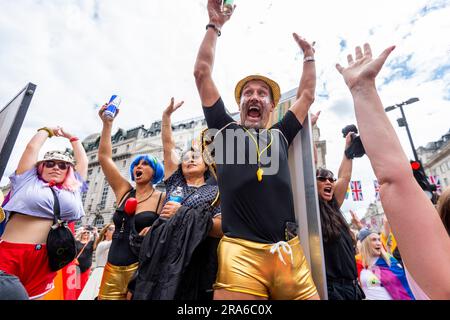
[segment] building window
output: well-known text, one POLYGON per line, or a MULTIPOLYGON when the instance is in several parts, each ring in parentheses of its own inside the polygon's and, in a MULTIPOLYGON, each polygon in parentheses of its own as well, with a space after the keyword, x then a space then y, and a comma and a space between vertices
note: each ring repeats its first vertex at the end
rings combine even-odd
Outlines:
POLYGON ((126 147, 126 151, 129 151, 130 147, 129 143, 126 147))
POLYGON ((100 173, 100 169, 101 169, 99 165, 97 172, 98 173, 100 173))
POLYGON ((88 170, 88 176, 90 176, 92 174, 93 170, 92 168, 88 170))
POLYGON ((91 212, 92 208, 92 204, 91 203, 88 207, 88 210, 86 211, 91 212))
POLYGON ((99 209, 104 209, 106 205, 106 202, 108 194, 109 185, 106 180, 103 188, 101 200, 99 205, 99 209))
POLYGON ((117 153, 117 148, 113 148, 115 149, 112 149, 112 153, 115 154, 117 153))
POLYGON ((126 160, 124 160, 122 166, 123 167, 127 166, 126 165, 126 160))
POLYGON ((96 156, 97 155, 93 155, 89 158, 92 160, 94 160, 96 156))
POLYGON ((97 215, 94 220, 94 226, 98 228, 102 228, 104 224, 104 219, 101 215, 97 215))

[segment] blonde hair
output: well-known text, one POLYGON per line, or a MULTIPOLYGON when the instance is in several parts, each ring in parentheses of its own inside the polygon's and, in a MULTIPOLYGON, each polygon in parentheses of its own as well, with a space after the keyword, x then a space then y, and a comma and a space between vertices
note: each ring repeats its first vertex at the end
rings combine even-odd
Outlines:
MULTIPOLYGON (((372 257, 371 240, 372 242, 370 235, 372 234, 379 234, 374 232, 368 236, 361 242, 360 249, 361 261, 364 268, 368 268, 372 257)), ((381 248, 381 258, 383 258, 388 265, 389 266, 391 266, 390 258, 385 250, 382 245, 381 248)))
POLYGON ((444 225, 446 230, 450 237, 450 187, 444 190, 444 191, 439 198, 437 205, 437 209, 440 217, 444 225))
POLYGON ((89 240, 87 241, 91 241, 92 236, 92 232, 89 230, 83 227, 80 227, 80 228, 76 230, 76 234, 75 239, 79 241, 81 241, 83 233, 85 232, 89 232, 89 240))

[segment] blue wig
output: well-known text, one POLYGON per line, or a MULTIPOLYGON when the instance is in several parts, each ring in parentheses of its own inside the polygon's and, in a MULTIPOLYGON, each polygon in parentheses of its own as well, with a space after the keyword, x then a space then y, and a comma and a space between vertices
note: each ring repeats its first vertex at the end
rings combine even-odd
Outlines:
POLYGON ((133 172, 136 165, 138 165, 141 160, 145 160, 150 166, 153 170, 154 172, 152 180, 152 184, 156 184, 158 183, 163 179, 164 175, 164 168, 160 161, 155 157, 150 155, 138 155, 133 161, 130 166, 130 174, 132 181, 135 181, 135 178, 133 172))

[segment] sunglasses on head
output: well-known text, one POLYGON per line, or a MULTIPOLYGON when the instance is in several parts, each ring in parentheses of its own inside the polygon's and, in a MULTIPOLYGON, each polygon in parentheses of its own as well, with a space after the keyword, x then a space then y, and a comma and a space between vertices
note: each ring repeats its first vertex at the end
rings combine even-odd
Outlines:
POLYGON ((51 168, 55 167, 56 164, 60 170, 67 170, 70 165, 68 163, 64 162, 58 162, 51 160, 44 162, 44 166, 47 168, 51 168))
POLYGON ((322 182, 324 182, 328 180, 330 183, 334 183, 336 180, 336 178, 332 177, 316 177, 317 179, 318 180, 322 182))
POLYGON ((190 152, 183 155, 182 160, 183 162, 187 162, 191 161, 191 159, 195 160, 199 160, 202 156, 201 152, 196 151, 194 152, 190 152))
POLYGON ((107 230, 110 231, 115 231, 115 227, 108 227, 107 230))

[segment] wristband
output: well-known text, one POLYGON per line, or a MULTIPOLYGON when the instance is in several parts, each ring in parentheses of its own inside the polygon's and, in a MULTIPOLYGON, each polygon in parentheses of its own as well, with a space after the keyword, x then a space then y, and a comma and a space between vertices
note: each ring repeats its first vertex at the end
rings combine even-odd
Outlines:
POLYGON ((43 128, 40 128, 37 130, 38 132, 42 130, 47 132, 48 133, 48 137, 50 138, 54 136, 54 134, 52 130, 46 127, 41 127, 43 128))
POLYGON ((213 28, 216 32, 218 36, 221 36, 221 32, 219 28, 214 24, 207 24, 206 27, 206 31, 209 28, 213 28))
POLYGON ((69 139, 70 142, 74 142, 79 140, 79 138, 77 137, 73 137, 69 139))
POLYGON ((306 56, 303 61, 304 62, 314 62, 315 60, 313 56, 306 56))

